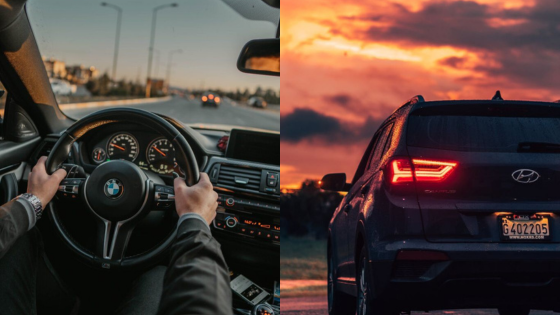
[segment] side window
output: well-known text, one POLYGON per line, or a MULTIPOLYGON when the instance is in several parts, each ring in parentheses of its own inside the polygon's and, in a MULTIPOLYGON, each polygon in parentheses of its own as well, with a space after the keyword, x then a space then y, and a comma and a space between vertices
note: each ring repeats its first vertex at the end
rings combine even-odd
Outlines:
POLYGON ((369 160, 376 143, 379 137, 380 133, 379 131, 372 139, 367 148, 366 151, 363 156, 357 169, 352 181, 352 184, 356 183, 361 177, 364 173, 369 160))
POLYGON ((392 133, 393 123, 386 126, 380 133, 373 152, 368 164, 367 170, 377 167, 387 148, 387 144, 389 137, 392 133))

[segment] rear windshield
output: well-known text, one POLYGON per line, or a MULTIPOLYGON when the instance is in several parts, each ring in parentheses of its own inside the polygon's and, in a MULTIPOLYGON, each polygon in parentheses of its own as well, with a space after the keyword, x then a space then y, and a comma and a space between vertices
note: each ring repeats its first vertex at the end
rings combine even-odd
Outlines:
POLYGON ((409 119, 407 141, 408 146, 461 151, 508 152, 517 152, 519 142, 535 142, 560 143, 560 117, 513 117, 479 116, 430 115, 426 116, 412 115, 409 119))

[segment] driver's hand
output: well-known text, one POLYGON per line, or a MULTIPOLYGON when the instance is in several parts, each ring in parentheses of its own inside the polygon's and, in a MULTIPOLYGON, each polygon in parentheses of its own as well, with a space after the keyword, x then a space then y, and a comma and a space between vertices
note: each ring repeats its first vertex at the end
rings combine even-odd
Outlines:
POLYGON ((41 202, 43 208, 49 203, 56 193, 60 183, 66 176, 67 172, 63 169, 59 169, 51 175, 47 174, 45 165, 47 157, 42 155, 28 176, 28 185, 27 192, 36 196, 41 202))
POLYGON ((195 185, 188 187, 183 179, 179 177, 174 179, 175 201, 176 209, 179 216, 188 213, 195 213, 201 215, 209 225, 216 216, 218 194, 214 190, 207 173, 200 173, 200 181, 195 185))

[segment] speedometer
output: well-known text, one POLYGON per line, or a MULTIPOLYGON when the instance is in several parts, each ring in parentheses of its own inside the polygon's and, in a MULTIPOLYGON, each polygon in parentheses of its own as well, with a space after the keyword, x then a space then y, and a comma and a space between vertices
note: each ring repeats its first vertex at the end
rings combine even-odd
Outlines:
POLYGON ((107 149, 107 152, 110 159, 121 159, 131 161, 133 161, 137 158, 139 150, 138 141, 132 135, 125 133, 121 133, 113 136, 109 141, 107 149))
POLYGON ((169 174, 173 172, 175 167, 176 162, 175 155, 175 150, 172 144, 168 139, 164 138, 160 138, 153 141, 148 148, 147 153, 147 160, 150 165, 150 169, 154 172, 161 174, 169 174))

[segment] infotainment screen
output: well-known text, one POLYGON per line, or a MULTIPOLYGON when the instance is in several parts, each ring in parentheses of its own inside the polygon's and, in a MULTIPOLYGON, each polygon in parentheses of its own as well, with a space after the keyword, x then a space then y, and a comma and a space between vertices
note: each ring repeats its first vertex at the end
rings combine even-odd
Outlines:
POLYGON ((236 129, 232 129, 229 140, 226 153, 226 157, 230 158, 275 165, 280 165, 280 134, 268 133, 236 129))

